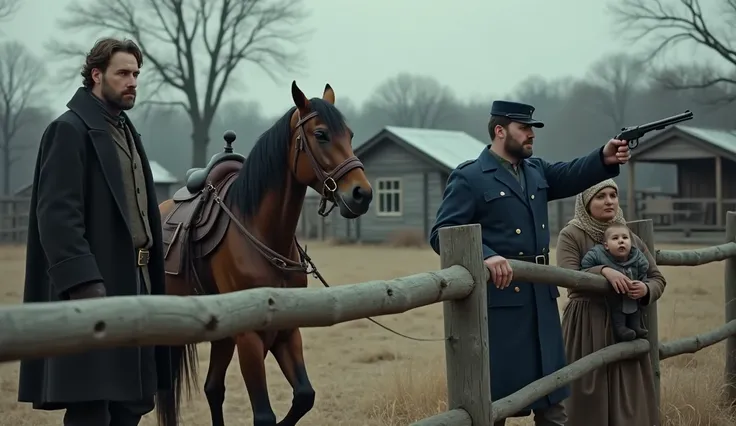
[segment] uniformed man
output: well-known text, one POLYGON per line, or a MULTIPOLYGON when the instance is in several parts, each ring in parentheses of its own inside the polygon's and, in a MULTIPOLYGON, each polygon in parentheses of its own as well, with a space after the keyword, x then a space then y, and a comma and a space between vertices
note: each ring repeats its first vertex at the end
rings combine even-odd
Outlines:
MULTIPOLYGON (((477 158, 464 162, 451 172, 429 239, 434 251, 439 254, 438 230, 443 227, 478 223, 482 226, 483 259, 490 272, 492 285, 488 287, 488 321, 492 400, 499 400, 566 365, 557 301, 559 294, 557 287, 545 284, 512 281, 513 273, 507 258, 544 264, 549 264, 548 201, 570 197, 603 180, 617 176, 630 155, 626 141, 611 140, 588 155, 568 162, 550 163, 538 157, 532 158, 535 128, 541 128, 545 124, 533 118, 534 107, 526 104, 504 101, 494 101, 488 126, 491 143, 477 158)), ((569 389, 564 387, 532 403, 514 417, 527 416, 534 410, 536 426, 563 426, 567 419, 562 402, 569 394, 569 389)), ((506 420, 500 420, 494 426, 503 426, 506 420)))
MULTIPOLYGON (((87 56, 82 70, 83 84, 67 104, 68 110, 50 123, 41 140, 33 183, 28 233, 24 302, 42 302, 131 295, 165 294, 161 224, 150 166, 138 133, 125 113, 135 105, 138 77, 143 55, 134 41, 108 38, 97 42, 87 56)), ((48 410, 66 409, 63 424, 67 426, 134 426, 139 424, 142 416, 153 410, 156 388, 169 388, 170 368, 168 348, 148 346, 104 349, 42 359, 22 360, 20 368, 19 401, 32 403, 34 408, 48 410)))

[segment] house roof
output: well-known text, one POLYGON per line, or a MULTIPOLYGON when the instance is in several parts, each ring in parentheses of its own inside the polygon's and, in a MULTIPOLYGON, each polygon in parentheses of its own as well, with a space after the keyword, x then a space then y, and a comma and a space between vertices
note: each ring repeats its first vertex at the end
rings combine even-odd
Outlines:
MULTIPOLYGON (((154 161, 150 161, 150 166, 152 171, 153 179, 154 183, 169 184, 174 184, 180 182, 177 178, 162 166, 158 163, 154 161)), ((30 182, 18 188, 14 192, 14 194, 18 194, 31 188, 33 182, 30 182)))
POLYGON ((154 183, 173 184, 180 181, 171 173, 158 163, 155 161, 150 161, 150 165, 153 177, 154 183))
POLYGON ((676 137, 684 138, 687 143, 697 146, 703 150, 717 153, 724 157, 736 160, 736 130, 707 128, 679 125, 675 125, 653 136, 642 141, 639 148, 632 151, 631 155, 631 159, 635 161, 638 156, 659 146, 666 143, 676 137))
POLYGON ((720 148, 736 154, 736 131, 730 130, 711 129, 686 126, 676 126, 682 131, 720 148))
POLYGON ((487 144, 461 131, 433 129, 412 128, 392 126, 386 126, 383 130, 354 150, 357 156, 363 155, 380 141, 388 137, 397 142, 402 143, 426 156, 446 169, 451 170, 464 161, 477 158, 487 144))

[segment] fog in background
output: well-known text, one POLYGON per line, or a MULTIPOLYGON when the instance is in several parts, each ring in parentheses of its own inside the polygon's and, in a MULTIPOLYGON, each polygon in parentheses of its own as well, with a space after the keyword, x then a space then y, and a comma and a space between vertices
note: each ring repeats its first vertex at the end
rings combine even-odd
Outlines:
MULTIPOLYGON (((6 195, 31 182, 40 136, 48 122, 60 113, 81 82, 79 72, 84 54, 100 36, 127 36, 139 42, 146 52, 140 80, 138 105, 130 112, 151 158, 181 178, 192 165, 202 166, 212 154, 222 149, 222 133, 229 128, 237 132, 236 151, 247 154, 258 135, 291 106, 290 84, 294 79, 309 97, 321 96, 325 83, 331 84, 355 134, 356 146, 387 125, 462 130, 481 140, 488 141, 486 126, 491 104, 496 98, 528 102, 537 108, 535 115, 548 125, 536 133, 535 154, 555 161, 583 154, 604 143, 623 126, 639 124, 691 109, 696 117, 686 125, 731 129, 735 127, 736 52, 728 46, 736 44, 736 8, 726 0, 695 0, 643 0, 608 2, 521 0, 511 3, 465 0, 448 3, 411 0, 376 0, 369 2, 326 0, 178 0, 108 0, 84 1, 0 0, 0 180, 6 195)), ((650 166, 637 173, 637 187, 675 191, 675 172, 667 166, 650 166)), ((618 182, 625 183, 625 171, 618 182)))

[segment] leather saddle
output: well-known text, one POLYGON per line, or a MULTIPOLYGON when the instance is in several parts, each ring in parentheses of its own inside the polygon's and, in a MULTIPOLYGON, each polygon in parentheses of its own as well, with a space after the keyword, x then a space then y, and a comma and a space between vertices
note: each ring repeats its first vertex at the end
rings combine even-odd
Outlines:
POLYGON ((162 223, 164 250, 164 267, 166 274, 182 275, 187 264, 203 258, 210 254, 222 241, 227 230, 230 220, 216 201, 213 192, 205 189, 211 183, 216 189, 219 197, 222 201, 243 165, 245 157, 240 154, 233 153, 229 146, 234 137, 229 141, 227 133, 225 138, 228 143, 225 152, 214 155, 205 168, 188 170, 186 184, 177 191, 172 198, 174 206, 170 213, 163 218, 162 223))

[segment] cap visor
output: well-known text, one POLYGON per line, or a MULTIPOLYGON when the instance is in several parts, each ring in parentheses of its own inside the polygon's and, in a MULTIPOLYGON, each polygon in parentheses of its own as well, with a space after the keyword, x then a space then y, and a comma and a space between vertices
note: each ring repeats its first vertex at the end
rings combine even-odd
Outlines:
POLYGON ((531 119, 514 119, 512 120, 520 123, 529 125, 536 128, 542 128, 546 125, 542 122, 537 120, 531 119))

